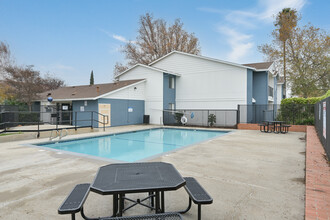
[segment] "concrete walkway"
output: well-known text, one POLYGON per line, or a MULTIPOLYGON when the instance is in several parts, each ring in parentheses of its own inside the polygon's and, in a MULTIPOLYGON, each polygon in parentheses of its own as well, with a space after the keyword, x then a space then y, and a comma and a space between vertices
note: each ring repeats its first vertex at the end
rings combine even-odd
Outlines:
MULTIPOLYGON (((182 175, 195 177, 214 198, 214 203, 202 207, 202 219, 206 220, 233 219, 304 219, 304 197, 305 187, 304 183, 305 155, 305 134, 292 132, 285 134, 262 133, 258 131, 234 130, 230 134, 154 159, 154 161, 162 161, 172 163, 182 175)), ((92 182, 99 166, 107 164, 108 162, 54 152, 31 147, 22 146, 23 142, 0 143, 0 219, 69 219, 71 216, 63 216, 56 214, 59 206, 76 183, 92 182)), ((85 204, 85 210, 88 215, 94 217, 112 214, 112 196, 101 196, 91 192, 85 204)), ((166 193, 166 211, 173 211, 184 209, 188 201, 187 195, 184 188, 174 192, 166 193)), ((149 213, 149 210, 142 207, 136 207, 124 213, 129 215, 149 213)), ((193 205, 192 209, 184 215, 184 219, 197 220, 197 207, 193 205)), ((147 128, 143 126, 127 126, 111 130, 110 132, 147 128)), ((46 140, 30 140, 23 143, 35 143, 46 140)), ((141 195, 135 194, 133 198, 141 197, 141 195)), ((87 134, 81 134, 78 136, 87 136, 87 134)))

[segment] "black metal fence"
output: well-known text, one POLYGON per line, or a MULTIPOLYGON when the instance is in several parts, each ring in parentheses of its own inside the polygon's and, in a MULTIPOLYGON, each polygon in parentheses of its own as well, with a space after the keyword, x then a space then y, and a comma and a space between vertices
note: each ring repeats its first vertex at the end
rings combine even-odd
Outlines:
POLYGON ((289 124, 296 125, 303 125, 301 124, 314 125, 314 105, 310 104, 293 104, 281 105, 273 104, 261 105, 253 104, 251 105, 238 105, 238 123, 260 123, 264 121, 274 121, 272 120, 284 121, 289 124))
POLYGON ((163 110, 163 121, 164 125, 170 125, 181 126, 184 124, 188 126, 193 126, 208 127, 210 126, 228 128, 236 128, 237 124, 237 110, 206 110, 178 109, 174 111, 172 110, 163 110), (185 119, 181 119, 186 117, 186 123, 182 123, 185 119), (213 122, 211 126, 211 121, 213 122))
POLYGON ((108 123, 109 119, 107 115, 103 115, 97 112, 93 111, 86 111, 82 112, 72 111, 57 111, 52 107, 49 111, 42 112, 38 111, 4 111, 0 112, 0 133, 7 132, 38 132, 38 136, 41 131, 46 131, 66 129, 75 129, 85 127, 103 127, 103 130, 108 123), (14 129, 10 129, 14 127, 14 129))
POLYGON ((326 152, 328 159, 330 160, 330 110, 330 97, 327 98, 315 104, 315 127, 317 131, 320 140, 326 152))

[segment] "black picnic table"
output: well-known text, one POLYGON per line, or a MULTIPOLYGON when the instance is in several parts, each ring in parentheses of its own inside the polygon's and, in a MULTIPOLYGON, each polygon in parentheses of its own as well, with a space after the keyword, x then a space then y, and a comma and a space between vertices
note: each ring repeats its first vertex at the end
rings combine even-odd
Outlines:
POLYGON ((121 163, 111 164, 100 167, 94 180, 90 188, 90 190, 96 193, 104 195, 113 195, 113 215, 122 216, 122 212, 135 205, 139 204, 150 208, 155 209, 156 213, 160 213, 165 212, 165 205, 164 192, 176 190, 185 185, 187 183, 177 170, 172 164, 161 162, 150 162, 146 163, 121 163), (132 193, 149 193, 149 197, 145 199, 136 201, 136 202, 126 197, 125 194, 129 194, 132 193), (135 204, 125 209, 124 208, 124 198, 135 203, 135 204), (146 205, 141 202, 149 198, 152 202, 151 206, 146 205), (155 208, 153 204, 155 198, 155 208))
MULTIPOLYGON (((279 126, 281 127, 281 125, 285 122, 283 121, 267 121, 273 125, 273 132, 277 133, 276 129, 278 125, 279 126)), ((278 132, 280 132, 279 130, 278 132)))

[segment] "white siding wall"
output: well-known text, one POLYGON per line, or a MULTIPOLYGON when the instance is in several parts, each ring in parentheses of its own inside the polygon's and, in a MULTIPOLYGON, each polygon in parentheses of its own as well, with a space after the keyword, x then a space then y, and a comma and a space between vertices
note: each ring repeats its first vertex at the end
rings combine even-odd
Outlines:
POLYGON ((145 82, 141 83, 140 83, 118 91, 103 97, 101 98, 116 99, 121 99, 140 100, 144 100, 145 98, 145 82), (135 88, 137 89, 134 89, 135 88))
POLYGON ((282 84, 277 84, 277 104, 281 104, 282 96, 282 84))
POLYGON ((144 89, 145 103, 145 114, 150 116, 150 124, 162 124, 163 111, 163 73, 149 69, 144 67, 139 66, 120 76, 119 75, 119 80, 142 79, 148 80, 143 84, 145 85, 144 89))
POLYGON ((246 104, 247 92, 247 69, 220 63, 186 55, 175 53, 152 65, 152 66, 168 70, 182 75, 177 77, 176 98, 177 109, 237 109, 237 104, 246 104))

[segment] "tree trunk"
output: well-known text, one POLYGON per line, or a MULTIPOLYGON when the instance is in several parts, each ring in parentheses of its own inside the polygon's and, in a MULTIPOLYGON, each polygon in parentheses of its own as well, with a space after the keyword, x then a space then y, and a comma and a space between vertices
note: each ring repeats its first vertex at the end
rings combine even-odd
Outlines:
POLYGON ((286 41, 283 41, 283 65, 284 81, 283 87, 284 94, 284 98, 286 98, 286 92, 287 94, 286 90, 287 86, 286 85, 286 41))

